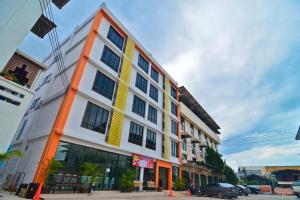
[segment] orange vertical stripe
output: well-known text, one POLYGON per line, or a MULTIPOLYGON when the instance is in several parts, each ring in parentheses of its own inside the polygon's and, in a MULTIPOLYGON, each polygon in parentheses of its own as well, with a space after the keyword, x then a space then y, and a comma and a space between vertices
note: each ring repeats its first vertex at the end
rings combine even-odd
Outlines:
POLYGON ((70 111, 78 88, 81 78, 86 66, 88 57, 91 51, 92 47, 97 35, 97 32, 104 15, 102 9, 96 14, 92 25, 89 32, 80 56, 76 67, 71 80, 70 85, 60 107, 58 112, 54 123, 48 138, 42 155, 40 160, 34 177, 33 182, 37 182, 42 183, 46 180, 46 174, 48 166, 48 162, 54 157, 59 144, 60 139, 62 134, 70 111))

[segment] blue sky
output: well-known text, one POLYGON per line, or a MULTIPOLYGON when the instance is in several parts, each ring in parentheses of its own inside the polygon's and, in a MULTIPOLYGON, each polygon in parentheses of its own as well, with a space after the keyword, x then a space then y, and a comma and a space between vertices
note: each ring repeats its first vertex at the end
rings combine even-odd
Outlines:
MULTIPOLYGON (((254 0, 244 1, 235 0, 225 1, 208 0, 204 1, 195 0, 185 1, 166 0, 162 1, 156 0, 149 1, 135 0, 115 0, 106 2, 108 7, 114 14, 143 45, 181 85, 185 85, 217 122, 221 127, 221 137, 223 141, 237 139, 244 142, 249 134, 253 142, 238 143, 234 145, 221 145, 220 150, 229 165, 235 168, 239 165, 300 165, 300 143, 294 140, 297 128, 300 124, 300 66, 300 2, 296 0, 292 1, 258 1, 254 0), (261 137, 268 142, 255 142, 254 137, 261 137), (279 130, 278 133, 273 133, 267 137, 260 136, 270 134, 267 130, 279 130), (269 140, 274 137, 274 142, 269 140)), ((77 0, 69 2, 62 10, 54 10, 60 41, 68 36, 74 28, 100 6, 102 1, 96 0, 77 0)), ((48 39, 41 40, 29 33, 20 48, 27 53, 40 60, 48 54, 50 48, 48 39)))

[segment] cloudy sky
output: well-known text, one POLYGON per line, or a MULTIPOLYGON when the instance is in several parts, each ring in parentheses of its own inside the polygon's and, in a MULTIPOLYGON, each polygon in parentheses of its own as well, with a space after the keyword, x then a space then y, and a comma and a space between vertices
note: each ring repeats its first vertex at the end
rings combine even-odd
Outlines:
MULTIPOLYGON (((299 165, 300 159, 300 143, 294 140, 297 129, 300 124, 300 21, 300 1, 277 0, 279 1, 239 0, 220 1, 208 0, 204 1, 196 0, 182 1, 168 0, 154 0, 150 1, 134 0, 115 0, 106 2, 108 7, 114 14, 143 45, 181 85, 185 85, 211 115, 221 127, 221 136, 223 143, 220 147, 220 151, 223 155, 227 163, 236 169, 238 165, 299 165)), ((99 7, 102 1, 96 0, 77 0, 69 2, 62 10, 54 10, 60 41, 68 36, 75 27, 99 7)), ((22 45, 21 49, 40 60, 48 54, 50 48, 48 39, 41 40, 29 33, 22 45)))

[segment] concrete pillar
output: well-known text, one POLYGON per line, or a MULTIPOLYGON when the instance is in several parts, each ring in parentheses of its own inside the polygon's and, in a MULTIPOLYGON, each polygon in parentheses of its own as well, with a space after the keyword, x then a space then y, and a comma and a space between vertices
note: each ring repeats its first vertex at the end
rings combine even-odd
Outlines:
MULTIPOLYGON (((144 167, 141 167, 140 172, 139 180, 142 184, 143 182, 144 174, 144 167)), ((140 186, 139 191, 142 191, 143 189, 143 184, 140 186)))

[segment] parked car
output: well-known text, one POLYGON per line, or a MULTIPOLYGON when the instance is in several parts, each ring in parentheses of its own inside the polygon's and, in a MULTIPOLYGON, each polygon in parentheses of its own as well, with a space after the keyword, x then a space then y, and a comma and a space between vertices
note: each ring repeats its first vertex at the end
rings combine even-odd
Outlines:
POLYGON ((200 188, 201 192, 202 193, 198 196, 202 195, 209 196, 217 196, 218 198, 222 198, 226 197, 230 199, 235 198, 237 198, 238 195, 237 190, 234 186, 228 183, 212 183, 214 184, 210 184, 205 187, 200 188))
POLYGON ((243 196, 243 195, 247 196, 251 193, 250 189, 241 185, 236 185, 236 187, 238 190, 238 194, 239 196, 243 196))
POLYGON ((260 189, 252 187, 247 187, 251 192, 251 194, 259 194, 260 193, 260 189))
POLYGON ((294 182, 292 186, 293 191, 294 195, 296 195, 299 199, 300 197, 300 180, 299 180, 295 182, 294 182))
POLYGON ((189 185, 189 189, 191 193, 191 195, 196 195, 200 196, 201 195, 201 191, 199 186, 194 186, 196 185, 193 184, 189 185))

